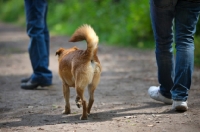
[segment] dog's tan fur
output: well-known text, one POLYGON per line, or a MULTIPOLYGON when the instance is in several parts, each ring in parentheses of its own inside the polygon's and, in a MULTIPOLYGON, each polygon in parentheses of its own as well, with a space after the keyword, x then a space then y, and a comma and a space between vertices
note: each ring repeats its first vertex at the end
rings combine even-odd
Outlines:
POLYGON ((74 87, 76 90, 77 95, 75 100, 78 107, 82 105, 83 109, 82 115, 79 119, 83 120, 87 119, 87 115, 90 114, 90 111, 94 101, 94 92, 98 84, 100 79, 101 69, 101 65, 99 60, 97 56, 98 37, 92 27, 88 25, 83 25, 76 30, 69 41, 70 42, 75 42, 83 40, 86 40, 87 44, 87 49, 85 50, 81 50, 76 47, 73 47, 69 49, 59 48, 61 49, 57 50, 56 55, 58 55, 59 67, 59 74, 62 80, 63 86, 63 92, 66 104, 65 105, 65 110, 62 112, 65 114, 70 114, 70 102, 69 104, 70 91, 69 87, 74 87), (88 106, 84 97, 84 89, 88 86, 89 97, 89 101, 88 106))

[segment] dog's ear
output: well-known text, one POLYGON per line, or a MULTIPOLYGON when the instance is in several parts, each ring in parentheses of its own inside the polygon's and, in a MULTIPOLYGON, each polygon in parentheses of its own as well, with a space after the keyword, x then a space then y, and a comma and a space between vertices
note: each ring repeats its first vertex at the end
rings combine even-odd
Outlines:
POLYGON ((79 50, 79 48, 75 46, 72 48, 75 50, 79 50))
POLYGON ((57 50, 55 56, 57 55, 60 56, 60 55, 64 50, 65 49, 61 48, 57 50))

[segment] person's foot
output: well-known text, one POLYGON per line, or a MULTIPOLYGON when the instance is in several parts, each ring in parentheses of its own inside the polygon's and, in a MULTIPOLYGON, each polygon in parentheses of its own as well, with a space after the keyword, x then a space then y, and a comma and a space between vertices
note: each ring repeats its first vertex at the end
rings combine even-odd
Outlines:
POLYGON ((31 78, 32 77, 29 77, 21 79, 21 83, 25 83, 29 81, 31 78))
POLYGON ((43 84, 35 82, 32 82, 31 80, 27 81, 29 82, 21 83, 21 88, 27 90, 32 90, 37 89, 38 86, 45 87, 45 86, 49 86, 52 84, 43 84))
POLYGON ((165 97, 159 92, 160 88, 161 87, 151 86, 148 91, 149 96, 153 99, 158 101, 163 102, 167 104, 172 104, 173 101, 171 101, 173 100, 165 97))
POLYGON ((184 112, 188 110, 187 101, 177 101, 173 100, 172 109, 177 111, 184 112))

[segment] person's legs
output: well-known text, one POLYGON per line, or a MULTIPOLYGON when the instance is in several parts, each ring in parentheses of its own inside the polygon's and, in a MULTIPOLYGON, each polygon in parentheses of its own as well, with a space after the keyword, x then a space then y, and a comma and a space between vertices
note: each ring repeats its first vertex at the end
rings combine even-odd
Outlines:
POLYGON ((46 23, 47 5, 46 0, 25 0, 26 17, 27 27, 27 34, 29 35, 30 39, 29 47, 28 49, 31 62, 33 70, 33 73, 31 77, 31 81, 34 82, 40 83, 42 85, 48 85, 52 84, 52 72, 48 69, 49 63, 49 34, 46 23))
MULTIPOLYGON (((50 45, 50 36, 49 36, 49 30, 48 30, 47 21, 46 20, 47 20, 48 6, 46 7, 46 9, 45 9, 45 29, 44 29, 44 35, 45 35, 45 44, 46 44, 47 54, 49 56, 49 49, 50 48, 49 45, 50 45)), ((49 65, 49 60, 48 60, 48 65, 49 65)), ((49 58, 48 58, 49 59, 49 58)))
MULTIPOLYGON (((174 73, 174 61, 172 43, 173 45, 173 21, 175 13, 175 8, 177 1, 178 0, 161 0, 163 1, 157 0, 150 0, 150 9, 151 21, 154 34, 154 36, 156 44, 156 51, 155 49, 156 58, 158 69, 158 80, 160 84, 159 90, 160 94, 168 99, 171 99, 171 95, 170 91, 173 85, 174 73)), ((152 96, 150 92, 154 90, 155 88, 153 89, 149 89, 150 96, 152 96)))
POLYGON ((188 90, 190 89, 194 63, 194 34, 196 30, 196 25, 198 21, 200 10, 200 3, 196 3, 184 1, 178 1, 176 8, 175 23, 175 31, 176 51, 176 61, 175 76, 174 85, 171 90, 172 98, 173 100, 178 101, 187 101, 188 95, 188 90))

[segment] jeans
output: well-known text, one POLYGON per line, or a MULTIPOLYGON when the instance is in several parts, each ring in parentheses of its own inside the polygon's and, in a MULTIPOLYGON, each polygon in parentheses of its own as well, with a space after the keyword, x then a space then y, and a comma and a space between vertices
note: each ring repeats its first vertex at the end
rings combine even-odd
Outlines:
POLYGON ((160 93, 164 96, 168 98, 172 98, 173 100, 180 101, 186 101, 188 97, 188 92, 190 89, 193 70, 194 64, 194 34, 196 30, 196 25, 198 21, 200 10, 200 3, 194 3, 186 1, 178 0, 150 0, 150 12, 152 27, 154 35, 156 46, 155 51, 156 59, 158 70, 158 80, 160 84, 160 93), (176 55, 174 58, 173 48, 172 45, 175 41, 176 55))
POLYGON ((36 82, 42 84, 52 84, 52 72, 48 69, 49 63, 49 32, 47 26, 46 20, 47 14, 47 4, 46 0, 25 0, 26 21, 26 23, 28 36, 30 37, 30 41, 28 49, 32 67, 33 71, 33 73, 31 76, 31 80, 32 82, 36 82))

